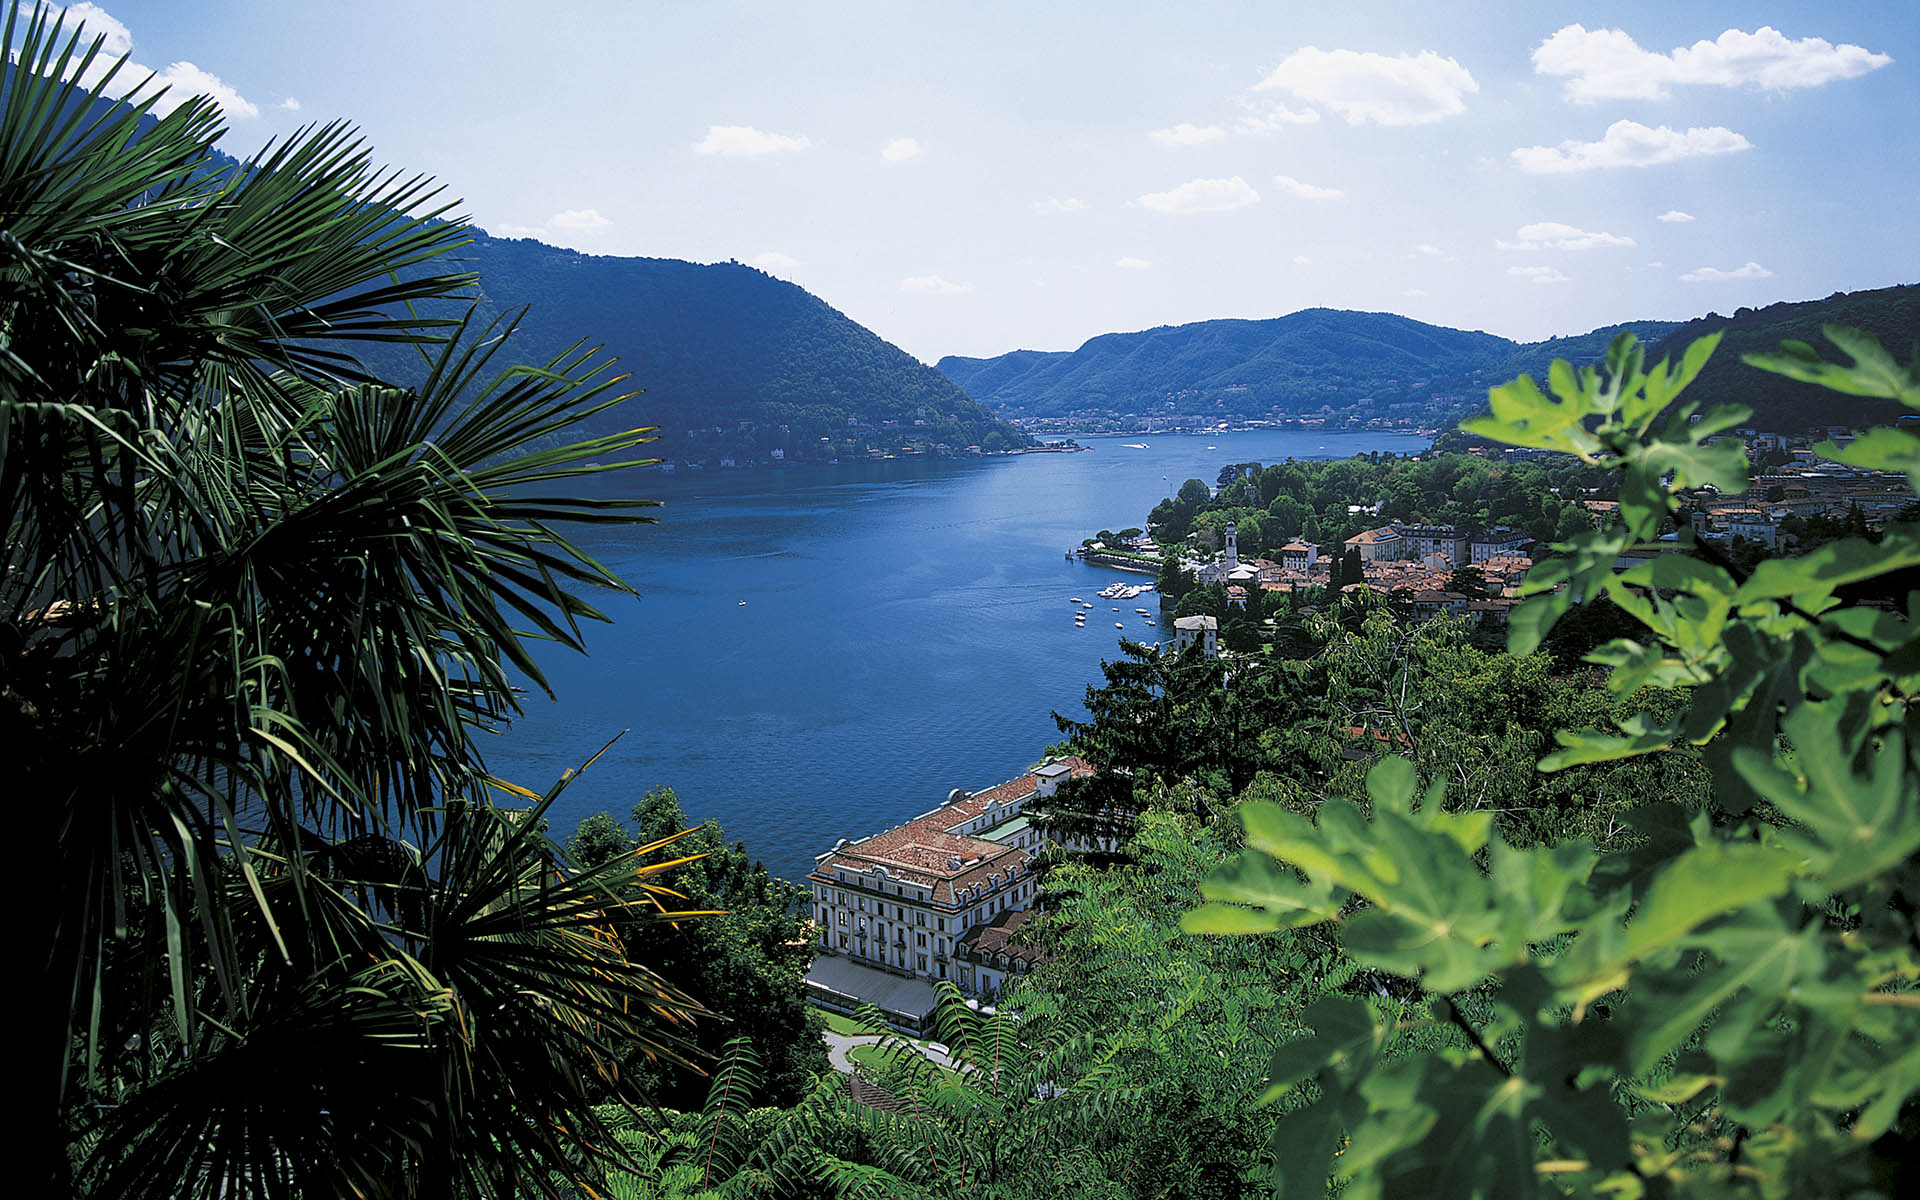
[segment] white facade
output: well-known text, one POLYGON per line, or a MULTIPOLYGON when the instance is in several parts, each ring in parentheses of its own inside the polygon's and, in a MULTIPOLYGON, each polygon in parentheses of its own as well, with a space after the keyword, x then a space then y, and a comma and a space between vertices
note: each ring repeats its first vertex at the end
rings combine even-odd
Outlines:
POLYGON ((1218 652, 1217 640, 1218 622, 1213 616, 1192 616, 1175 619, 1174 650, 1182 653, 1197 642, 1203 645, 1203 654, 1214 657, 1218 652))
POLYGON ((857 963, 929 980, 961 980, 954 970, 953 951, 964 932, 1031 903, 1036 888, 1028 862, 1040 839, 1024 815, 1032 800, 1050 795, 1067 778, 1092 771, 1081 759, 1051 760, 1033 772, 977 794, 956 791, 944 805, 885 832, 857 842, 844 840, 818 859, 808 877, 816 923, 815 952, 841 955, 857 963))

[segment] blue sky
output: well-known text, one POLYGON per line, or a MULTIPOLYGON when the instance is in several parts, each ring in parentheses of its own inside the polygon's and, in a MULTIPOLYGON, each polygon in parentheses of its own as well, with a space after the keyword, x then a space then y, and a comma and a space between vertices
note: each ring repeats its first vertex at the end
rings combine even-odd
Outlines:
POLYGON ((1920 279, 1920 3, 1656 3, 816 4, 462 3, 110 2, 73 7, 184 91, 213 91, 229 112, 228 151, 242 155, 311 121, 345 117, 363 129, 381 161, 439 177, 477 225, 600 253, 751 262, 801 285, 918 357, 1074 347, 1096 334, 1219 317, 1270 317, 1315 305, 1381 311, 1530 340, 1634 318, 1678 318, 1920 279))

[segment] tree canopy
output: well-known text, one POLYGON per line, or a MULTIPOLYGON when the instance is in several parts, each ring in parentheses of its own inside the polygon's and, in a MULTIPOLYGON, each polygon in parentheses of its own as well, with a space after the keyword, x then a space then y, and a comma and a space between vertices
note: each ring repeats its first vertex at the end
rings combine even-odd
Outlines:
POLYGON ((657 865, 580 871, 541 831, 551 798, 489 777, 474 740, 516 712, 514 675, 544 687, 531 636, 579 648, 582 623, 602 616, 583 594, 631 591, 555 531, 566 523, 643 521, 646 501, 576 498, 571 479, 636 464, 650 431, 630 427, 575 441, 567 431, 624 399, 603 358, 576 346, 533 367, 505 366, 513 322, 417 313, 457 298, 473 280, 442 265, 467 234, 429 180, 375 169, 364 145, 343 125, 313 127, 241 165, 214 157, 219 110, 203 97, 156 115, 151 90, 115 105, 105 95, 127 66, 70 23, 9 5, 0 36, 12 52, 0 109, 0 475, 0 725, 31 855, 57 865, 25 908, 32 961, 45 967, 18 1076, 28 1113, 29 1188, 123 1196, 507 1194, 533 1177, 592 1175, 601 1126, 582 1081, 600 1074, 609 1038, 673 1059, 693 1053, 677 1030, 703 1009, 628 955, 607 914, 663 908, 657 865), (367 370, 360 351, 378 342, 403 347, 418 361, 417 386, 398 387, 367 370))

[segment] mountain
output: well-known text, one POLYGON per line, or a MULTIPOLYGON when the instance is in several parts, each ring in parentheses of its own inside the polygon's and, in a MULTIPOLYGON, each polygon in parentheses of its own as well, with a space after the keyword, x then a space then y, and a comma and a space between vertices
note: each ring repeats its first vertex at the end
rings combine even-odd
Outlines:
POLYGON ((1629 330, 1649 345, 1649 359, 1676 358, 1694 338, 1718 330, 1723 344, 1693 388, 1710 403, 1738 402, 1755 408, 1754 426, 1791 432, 1816 424, 1868 424, 1892 420, 1897 405, 1841 396, 1744 366, 1740 354, 1777 348, 1782 339, 1800 339, 1835 354, 1819 333, 1823 323, 1850 325, 1873 331, 1896 357, 1905 358, 1920 340, 1920 285, 1902 285, 1685 321, 1636 321, 1531 344, 1431 325, 1389 314, 1312 309, 1269 320, 1218 320, 1096 337, 1073 352, 1017 351, 991 358, 944 357, 937 366, 980 403, 1013 420, 1132 423, 1145 418, 1174 418, 1176 422, 1270 419, 1332 410, 1360 417, 1391 415, 1449 422, 1483 405, 1485 387, 1526 372, 1541 380, 1555 357, 1583 365, 1599 362, 1614 337, 1629 330))
POLYGON ((1723 338, 1712 359, 1689 389, 1689 398, 1701 398, 1705 404, 1739 403, 1754 409, 1753 426, 1771 431, 1796 432, 1815 427, 1887 424, 1908 411, 1895 401, 1848 396, 1745 366, 1741 354, 1778 351, 1781 341, 1791 339, 1811 344, 1823 357, 1846 359, 1821 333, 1822 325, 1849 325, 1875 334, 1897 361, 1920 356, 1920 286, 1911 284, 1851 293, 1837 292, 1822 300, 1778 303, 1757 309, 1741 308, 1730 318, 1712 314, 1679 325, 1651 349, 1650 358, 1677 357, 1693 339, 1718 331, 1723 338))
MULTIPOLYGON (((623 389, 644 392, 585 424, 590 433, 652 424, 662 431, 651 451, 672 459, 764 461, 777 449, 787 461, 902 451, 963 453, 974 445, 989 451, 1027 446, 1031 439, 983 409, 945 377, 799 287, 737 262, 703 265, 679 260, 590 256, 531 240, 496 238, 474 227, 471 242, 454 255, 464 262, 432 261, 409 268, 422 274, 465 269, 479 274, 478 319, 483 322, 526 305, 530 308, 498 363, 548 363, 582 339, 619 359, 617 370, 631 375, 623 389)), ((356 346, 356 354, 371 373, 399 382, 417 382, 425 373, 416 349, 372 341, 356 346)), ((68 88, 65 103, 86 108, 82 128, 121 103, 68 88)), ((214 150, 206 171, 245 169, 236 159, 214 150)), ((11 86, 13 64, 0 61, 0 95, 11 86)), ((156 122, 150 114, 139 123, 143 132, 156 122)), ((464 305, 430 315, 459 315, 464 305)))
POLYGON ((1464 393, 1477 382, 1479 372, 1514 349, 1514 343, 1490 334, 1446 329, 1394 315, 1315 308, 1268 320, 1218 320, 1096 337, 1069 354, 1021 351, 991 359, 944 359, 937 365, 976 399, 1006 416, 1026 417, 1081 415, 1247 418, 1289 415, 1347 406, 1367 398, 1380 405, 1428 400, 1433 394, 1464 393))
MULTIPOLYGON (((862 454, 871 449, 963 452, 972 445, 991 451, 1027 445, 1030 439, 984 410, 940 372, 919 362, 802 288, 737 262, 706 265, 671 259, 591 256, 525 239, 495 238, 475 229, 472 243, 458 253, 480 277, 479 311, 484 318, 528 304, 510 351, 513 361, 546 362, 583 337, 619 358, 618 370, 632 374, 627 386, 645 390, 598 422, 660 425, 662 438, 653 450, 664 457, 699 460, 766 459, 775 449, 790 460, 862 454)), ((375 347, 369 366, 384 357, 375 347)))

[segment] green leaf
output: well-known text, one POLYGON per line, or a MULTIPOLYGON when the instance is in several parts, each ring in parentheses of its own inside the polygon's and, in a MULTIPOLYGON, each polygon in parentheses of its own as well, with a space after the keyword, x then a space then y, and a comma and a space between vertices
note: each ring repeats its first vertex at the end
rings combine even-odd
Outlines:
POLYGON ((1846 394, 1896 399, 1912 407, 1920 407, 1920 376, 1898 364, 1870 333, 1840 325, 1824 325, 1823 334, 1853 360, 1847 366, 1811 358, 1811 349, 1798 342, 1785 354, 1754 353, 1741 356, 1749 365, 1846 394))

